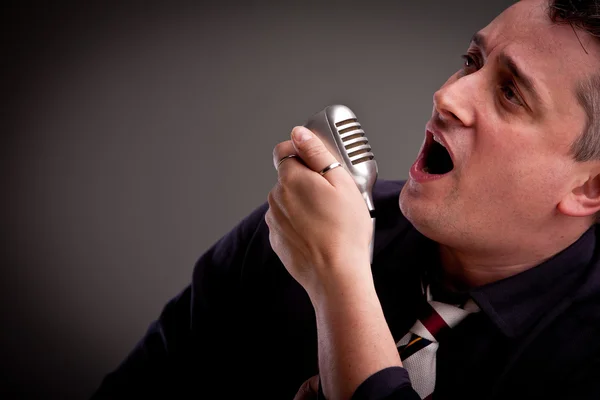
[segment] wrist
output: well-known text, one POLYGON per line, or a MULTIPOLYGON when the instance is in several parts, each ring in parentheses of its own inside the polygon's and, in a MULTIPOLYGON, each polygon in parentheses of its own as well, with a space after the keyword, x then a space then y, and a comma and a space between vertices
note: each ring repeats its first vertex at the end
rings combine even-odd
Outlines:
POLYGON ((318 291, 309 294, 315 311, 319 344, 319 366, 324 392, 330 398, 350 398, 358 386, 374 373, 388 367, 402 365, 395 343, 388 326, 374 286, 369 262, 362 270, 367 273, 346 274, 321 281, 318 291))
POLYGON ((316 311, 318 312, 323 308, 329 308, 334 305, 341 306, 353 303, 364 303, 365 300, 377 298, 376 294, 368 255, 365 257, 350 257, 333 262, 326 268, 318 269, 318 275, 315 280, 315 284, 307 292, 316 311))

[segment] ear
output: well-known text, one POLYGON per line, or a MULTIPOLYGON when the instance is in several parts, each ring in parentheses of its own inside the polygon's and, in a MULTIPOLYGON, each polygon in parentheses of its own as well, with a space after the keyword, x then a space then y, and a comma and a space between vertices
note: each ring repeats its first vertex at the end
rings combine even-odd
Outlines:
POLYGON ((576 217, 584 217, 594 215, 600 211, 600 174, 596 173, 595 175, 591 175, 584 183, 577 186, 561 200, 557 206, 558 210, 563 214, 576 217))

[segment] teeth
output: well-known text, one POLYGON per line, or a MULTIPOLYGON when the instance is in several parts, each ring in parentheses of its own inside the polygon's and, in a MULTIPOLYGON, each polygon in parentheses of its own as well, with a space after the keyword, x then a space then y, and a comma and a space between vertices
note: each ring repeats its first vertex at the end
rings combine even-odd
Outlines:
POLYGON ((444 143, 435 135, 433 135, 433 139, 444 147, 445 147, 444 143))

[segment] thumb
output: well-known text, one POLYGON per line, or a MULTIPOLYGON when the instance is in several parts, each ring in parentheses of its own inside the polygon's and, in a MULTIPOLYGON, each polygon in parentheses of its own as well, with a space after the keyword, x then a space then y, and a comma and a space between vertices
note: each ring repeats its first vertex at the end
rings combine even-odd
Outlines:
MULTIPOLYGON (((334 163, 339 162, 327 148, 323 141, 311 131, 305 127, 301 126, 296 126, 292 131, 292 141, 293 145, 296 150, 298 155, 310 169, 316 172, 319 172, 334 163)), ((341 172, 345 168, 335 168, 323 176, 333 176, 341 172), (334 171, 338 169, 341 171, 334 171)))

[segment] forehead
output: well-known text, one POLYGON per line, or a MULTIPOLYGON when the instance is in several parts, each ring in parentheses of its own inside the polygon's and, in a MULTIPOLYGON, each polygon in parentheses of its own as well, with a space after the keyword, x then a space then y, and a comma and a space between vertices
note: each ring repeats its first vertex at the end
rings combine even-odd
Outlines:
POLYGON ((479 32, 485 37, 488 55, 504 53, 514 58, 526 73, 534 78, 541 88, 543 98, 554 104, 557 96, 562 97, 570 92, 574 98, 576 83, 598 72, 600 65, 600 46, 597 39, 580 30, 575 30, 568 24, 556 24, 551 21, 549 15, 549 2, 545 0, 525 0, 517 3, 507 9, 479 32))

